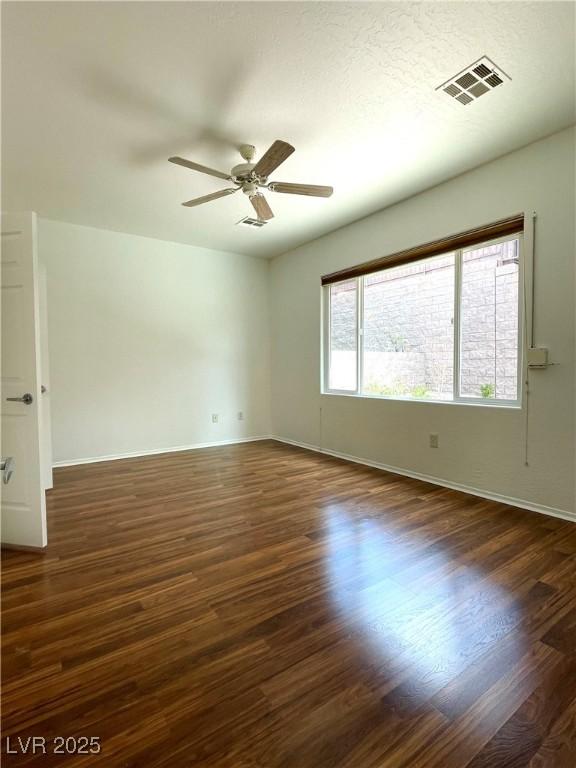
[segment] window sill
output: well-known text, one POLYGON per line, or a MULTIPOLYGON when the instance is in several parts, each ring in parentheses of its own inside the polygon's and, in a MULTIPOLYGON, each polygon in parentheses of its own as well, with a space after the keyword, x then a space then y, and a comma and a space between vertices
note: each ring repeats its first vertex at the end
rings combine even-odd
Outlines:
POLYGON ((342 397, 353 398, 363 400, 374 400, 410 403, 440 405, 474 407, 513 410, 522 411, 522 406, 520 402, 508 401, 500 401, 488 402, 473 399, 467 400, 444 400, 424 398, 397 397, 389 396, 360 394, 343 391, 321 391, 321 396, 342 397))

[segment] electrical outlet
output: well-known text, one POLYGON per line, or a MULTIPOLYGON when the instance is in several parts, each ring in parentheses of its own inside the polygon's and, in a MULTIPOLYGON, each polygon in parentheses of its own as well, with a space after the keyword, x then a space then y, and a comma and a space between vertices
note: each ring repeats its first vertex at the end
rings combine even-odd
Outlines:
POLYGON ((219 421, 219 415, 217 414, 212 414, 212 423, 218 423, 219 421))
POLYGON ((429 447, 432 448, 438 448, 439 446, 439 435, 436 433, 430 433, 429 436, 429 447))
POLYGON ((242 411, 239 411, 237 415, 237 417, 239 421, 243 421, 244 419, 244 415, 242 411))

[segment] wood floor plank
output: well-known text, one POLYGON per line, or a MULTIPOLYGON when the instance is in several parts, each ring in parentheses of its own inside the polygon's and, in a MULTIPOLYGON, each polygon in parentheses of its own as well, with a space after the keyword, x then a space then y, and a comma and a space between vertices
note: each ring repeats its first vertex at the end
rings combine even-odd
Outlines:
POLYGON ((576 658, 572 657, 559 662, 495 735, 473 759, 468 768, 520 768, 528 763, 541 747, 546 734, 554 730, 554 725, 562 716, 571 703, 572 694, 576 687, 576 658))
POLYGON ((522 658, 518 663, 511 668, 459 718, 448 725, 404 765, 411 768, 460 768, 469 764, 527 697, 532 694, 542 676, 549 674, 561 663, 562 657, 558 652, 542 643, 536 643, 522 658))
POLYGON ((48 498, 49 547, 46 553, 5 552, 2 559, 3 763, 8 766, 103 766, 114 768, 524 768, 574 768, 576 585, 576 525, 272 441, 59 468, 48 498), (7 739, 31 736, 100 736, 102 753, 61 755, 7 752, 7 739))
POLYGON ((576 763, 576 697, 554 724, 539 749, 530 762, 528 768, 572 768, 576 763))

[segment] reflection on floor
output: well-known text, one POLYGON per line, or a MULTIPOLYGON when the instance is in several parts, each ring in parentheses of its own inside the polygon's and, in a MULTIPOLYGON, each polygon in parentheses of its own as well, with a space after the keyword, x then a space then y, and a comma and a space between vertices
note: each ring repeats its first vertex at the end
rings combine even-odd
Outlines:
MULTIPOLYGON (((68 757, 66 765, 229 768, 537 768, 576 766, 576 525, 273 442, 249 444, 58 469, 49 501, 49 550, 44 556, 6 552, 3 567, 3 706, 4 736, 98 736, 102 754, 68 757)), ((61 755, 7 755, 5 765, 57 765, 61 755)))

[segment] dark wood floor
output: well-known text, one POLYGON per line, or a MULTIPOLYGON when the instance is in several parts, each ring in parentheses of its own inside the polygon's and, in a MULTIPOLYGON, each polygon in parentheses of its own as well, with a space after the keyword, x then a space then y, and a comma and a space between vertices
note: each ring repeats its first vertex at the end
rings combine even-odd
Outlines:
POLYGON ((44 556, 9 551, 3 558, 3 713, 4 737, 45 736, 49 752, 55 736, 100 736, 101 755, 7 755, 4 765, 198 766, 204 768, 570 768, 576 767, 576 525, 272 442, 263 442, 60 469, 49 497, 49 550, 44 556))

